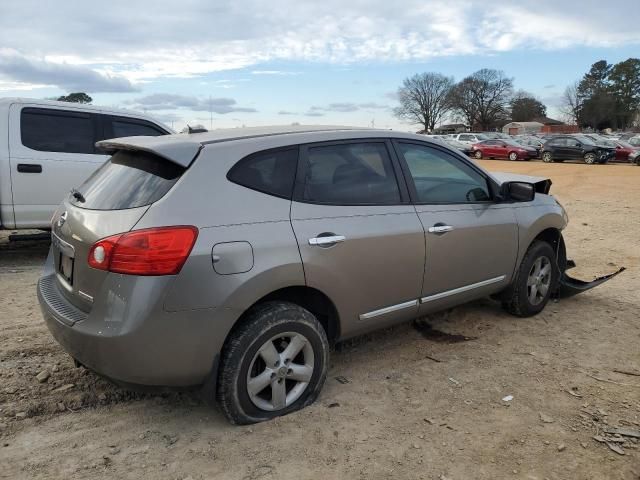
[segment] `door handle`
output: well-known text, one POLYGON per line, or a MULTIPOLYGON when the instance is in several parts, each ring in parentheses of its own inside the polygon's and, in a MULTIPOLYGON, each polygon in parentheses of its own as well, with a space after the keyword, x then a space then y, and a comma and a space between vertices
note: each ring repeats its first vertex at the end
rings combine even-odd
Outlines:
POLYGON ((346 241, 346 237, 341 235, 333 235, 331 236, 323 236, 311 238, 309 240, 309 245, 316 246, 329 246, 346 241))
POLYGON ((38 164, 23 164, 21 163, 17 165, 17 171, 21 173, 41 173, 42 171, 42 165, 38 164))
POLYGON ((452 226, 448 225, 444 225, 440 224, 441 225, 435 225, 431 227, 427 228, 429 233, 439 234, 448 232, 453 230, 454 229, 452 226))

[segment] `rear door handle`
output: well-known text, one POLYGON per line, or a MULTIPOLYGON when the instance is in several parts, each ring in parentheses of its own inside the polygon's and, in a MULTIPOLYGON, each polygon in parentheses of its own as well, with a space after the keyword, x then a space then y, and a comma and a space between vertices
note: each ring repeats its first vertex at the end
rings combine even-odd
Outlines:
POLYGON ((42 171, 42 165, 38 164, 27 164, 21 163, 17 165, 17 171, 21 173, 41 173, 42 171))
POLYGON ((309 245, 316 246, 329 246, 346 241, 346 237, 341 235, 333 235, 331 236, 323 236, 311 238, 309 240, 309 245))
POLYGON ((440 224, 441 225, 435 225, 431 227, 427 228, 429 233, 439 234, 448 232, 453 230, 454 229, 452 226, 448 225, 444 225, 440 224))

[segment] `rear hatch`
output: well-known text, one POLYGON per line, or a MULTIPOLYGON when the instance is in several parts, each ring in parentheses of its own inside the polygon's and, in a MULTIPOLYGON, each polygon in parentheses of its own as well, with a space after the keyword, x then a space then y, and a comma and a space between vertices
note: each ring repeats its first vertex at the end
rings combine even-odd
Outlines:
POLYGON ((90 267, 88 263, 89 250, 95 242, 106 237, 130 231, 142 217, 151 204, 163 197, 179 179, 186 168, 149 152, 129 150, 119 150, 81 186, 71 192, 56 212, 52 220, 52 249, 57 281, 62 293, 74 305, 87 313, 91 308, 93 299, 109 272, 90 267))

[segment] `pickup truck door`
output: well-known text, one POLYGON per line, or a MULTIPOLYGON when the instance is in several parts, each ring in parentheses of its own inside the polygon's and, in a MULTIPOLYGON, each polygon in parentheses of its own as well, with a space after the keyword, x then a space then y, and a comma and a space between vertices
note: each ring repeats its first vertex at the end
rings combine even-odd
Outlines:
POLYGON ((517 219, 511 205, 497 203, 492 199, 486 176, 470 162, 432 145, 396 140, 395 146, 407 179, 410 193, 425 232, 426 260, 419 314, 424 314, 498 292, 508 284, 514 272, 518 249, 517 219))
POLYGON ((9 151, 15 224, 15 228, 48 228, 53 213, 72 187, 77 187, 106 160, 107 156, 98 152, 94 146, 96 139, 100 137, 98 115, 70 107, 68 108, 33 106, 18 103, 11 105, 9 115, 9 151))

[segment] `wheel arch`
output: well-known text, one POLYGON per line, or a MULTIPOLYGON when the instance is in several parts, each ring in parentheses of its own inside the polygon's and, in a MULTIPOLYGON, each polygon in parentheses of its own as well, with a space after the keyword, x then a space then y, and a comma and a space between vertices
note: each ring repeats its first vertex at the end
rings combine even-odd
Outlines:
POLYGON ((292 285, 279 288, 262 296, 256 300, 241 314, 227 334, 225 339, 225 343, 235 329, 243 323, 251 311, 257 306, 266 302, 277 301, 293 303, 304 308, 313 314, 318 320, 325 330, 330 344, 334 344, 340 336, 340 322, 339 315, 334 303, 326 294, 315 288, 304 285, 292 285))

